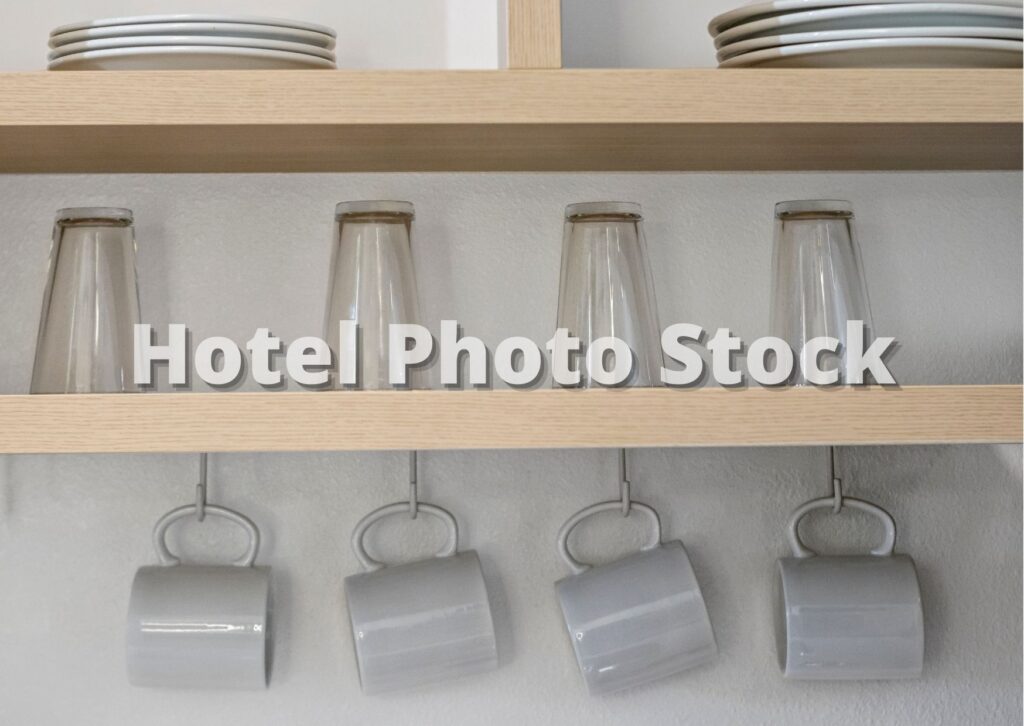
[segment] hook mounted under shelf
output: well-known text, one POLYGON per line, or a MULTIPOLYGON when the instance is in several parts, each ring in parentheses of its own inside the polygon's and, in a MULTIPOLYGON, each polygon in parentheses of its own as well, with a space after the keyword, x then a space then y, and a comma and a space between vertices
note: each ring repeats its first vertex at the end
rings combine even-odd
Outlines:
POLYGON ((619 473, 620 495, 622 506, 622 516, 629 516, 631 509, 631 483, 628 470, 627 453, 625 448, 619 448, 619 473))
POLYGON ((206 513, 207 493, 208 453, 200 453, 199 481, 196 486, 196 501, 195 505, 197 518, 200 522, 204 521, 206 513))
POLYGON ((417 518, 419 506, 418 501, 418 453, 415 449, 409 452, 409 512, 411 520, 417 518))
POLYGON ((834 445, 829 447, 829 462, 831 486, 831 495, 833 499, 832 514, 838 514, 843 509, 843 500, 842 481, 836 474, 835 458, 836 448, 834 445))

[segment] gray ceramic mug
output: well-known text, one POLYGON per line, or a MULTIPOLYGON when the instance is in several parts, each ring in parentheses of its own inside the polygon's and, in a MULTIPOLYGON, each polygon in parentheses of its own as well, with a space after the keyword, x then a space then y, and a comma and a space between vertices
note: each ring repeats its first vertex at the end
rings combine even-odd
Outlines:
POLYGON ((421 687, 498 668, 496 637, 489 599, 479 559, 474 550, 458 552, 458 527, 453 515, 443 508, 424 503, 417 504, 417 512, 440 519, 449 531, 448 542, 435 557, 398 565, 387 565, 372 558, 366 551, 363 540, 369 527, 386 516, 408 514, 410 506, 403 502, 385 506, 369 514, 357 524, 352 537, 353 550, 364 571, 345 578, 344 585, 362 690, 366 695, 421 687))
POLYGON ((812 510, 835 507, 835 498, 827 497, 806 502, 793 513, 788 524, 788 539, 794 556, 778 560, 776 639, 780 666, 786 678, 825 680, 888 679, 920 677, 923 666, 924 633, 921 594, 914 564, 910 556, 893 554, 896 530, 892 516, 883 509, 862 499, 842 498, 842 505, 873 514, 884 524, 884 542, 867 556, 819 556, 803 544, 797 531, 800 520, 812 510))
POLYGON ((582 676, 590 694, 606 693, 650 682, 711 661, 717 656, 717 647, 702 593, 681 541, 661 542, 660 520, 656 511, 645 504, 630 502, 629 511, 646 515, 651 522, 651 537, 638 553, 596 567, 579 561, 569 552, 568 537, 579 523, 597 513, 623 509, 623 501, 616 500, 596 504, 582 510, 565 522, 558 534, 559 553, 573 573, 555 584, 568 632, 582 676))
POLYGON ((203 507, 206 515, 228 519, 243 528, 249 540, 247 551, 232 565, 183 565, 166 545, 166 532, 174 522, 197 514, 197 506, 189 505, 170 511, 156 525, 152 539, 161 565, 140 567, 133 582, 129 606, 126 640, 128 677, 133 685, 155 687, 233 689, 262 689, 267 686, 270 654, 270 568, 253 566, 260 543, 259 531, 254 523, 242 514, 226 508, 210 505, 203 507))

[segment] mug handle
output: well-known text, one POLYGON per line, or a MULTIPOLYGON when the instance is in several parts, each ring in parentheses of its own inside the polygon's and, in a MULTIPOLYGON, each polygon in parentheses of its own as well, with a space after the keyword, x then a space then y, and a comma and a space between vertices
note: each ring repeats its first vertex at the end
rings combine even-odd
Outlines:
MULTIPOLYGON (((787 536, 794 556, 798 558, 805 558, 816 556, 816 552, 806 547, 800 538, 798 531, 799 522, 805 515, 814 510, 826 508, 833 509, 835 504, 835 498, 831 496, 808 501, 796 509, 791 516, 787 526, 787 536)), ((877 556, 892 556, 896 535, 896 527, 892 516, 884 509, 872 503, 855 498, 843 497, 842 501, 843 505, 852 507, 874 515, 881 521, 884 527, 884 538, 881 545, 871 550, 871 554, 877 556)))
MULTIPOLYGON (((248 536, 249 544, 244 554, 232 563, 244 567, 252 566, 256 558, 260 542, 260 533, 254 522, 241 513, 224 507, 212 505, 205 505, 205 514, 221 517, 237 524, 244 529, 248 536)), ((177 565, 181 563, 181 559, 171 553, 166 542, 166 534, 169 527, 177 521, 197 514, 198 510, 196 505, 185 505, 172 510, 163 516, 154 527, 153 536, 153 544, 162 565, 177 565)))
MULTIPOLYGON (((352 534, 351 545, 358 561, 365 571, 370 572, 383 568, 385 564, 371 557, 366 550, 363 540, 368 529, 378 521, 386 517, 398 514, 408 514, 410 510, 408 502, 398 502, 381 507, 369 513, 358 522, 352 534)), ((424 513, 438 518, 446 525, 449 535, 444 547, 434 556, 438 557, 447 557, 455 554, 458 546, 458 527, 454 516, 448 511, 440 507, 425 503, 417 503, 417 513, 424 513)))
MULTIPOLYGON (((584 520, 598 513, 615 510, 621 512, 623 508, 623 500, 614 500, 595 504, 578 511, 563 524, 557 535, 557 542, 559 554, 574 574, 580 574, 591 568, 591 564, 584 563, 576 559, 569 550, 568 539, 574 528, 584 520)), ((630 502, 630 511, 640 511, 648 517, 652 525, 652 537, 646 544, 641 547, 641 551, 647 551, 658 547, 661 543, 662 536, 660 518, 656 511, 651 507, 645 504, 637 502, 630 502)))

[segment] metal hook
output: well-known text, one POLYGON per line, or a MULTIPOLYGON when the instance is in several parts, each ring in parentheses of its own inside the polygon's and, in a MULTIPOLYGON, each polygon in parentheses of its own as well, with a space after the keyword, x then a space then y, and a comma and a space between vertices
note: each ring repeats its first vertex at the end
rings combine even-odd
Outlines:
POLYGON ((196 513, 198 521, 204 521, 206 513, 205 509, 207 501, 207 485, 208 453, 200 453, 200 466, 199 481, 196 487, 196 513))
POLYGON ((829 462, 833 502, 832 509, 832 513, 836 514, 840 513, 843 507, 843 503, 842 480, 836 476, 835 457, 835 446, 829 446, 829 462))
POLYGON ((411 519, 416 519, 418 514, 418 452, 414 450, 409 452, 409 513, 411 519))
POLYGON ((622 514, 624 517, 629 515, 631 510, 631 485, 627 465, 626 448, 619 448, 619 468, 620 494, 622 505, 622 514))

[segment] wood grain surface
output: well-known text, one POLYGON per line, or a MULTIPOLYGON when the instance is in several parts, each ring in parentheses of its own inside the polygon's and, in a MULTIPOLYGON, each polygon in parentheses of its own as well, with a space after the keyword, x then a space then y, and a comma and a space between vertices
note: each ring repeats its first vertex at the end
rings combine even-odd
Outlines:
POLYGON ((1017 169, 1021 167, 1022 72, 1015 70, 889 69, 771 70, 676 70, 47 72, 0 74, 0 172, 507 171, 937 169, 1017 169))
POLYGON ((507 0, 507 46, 508 68, 513 69, 554 69, 561 68, 561 0, 507 0))
POLYGON ((0 453, 251 451, 455 449, 910 444, 1017 442, 1022 441, 1022 388, 1018 385, 922 386, 901 388, 785 389, 669 389, 493 391, 377 391, 0 396, 0 453))

